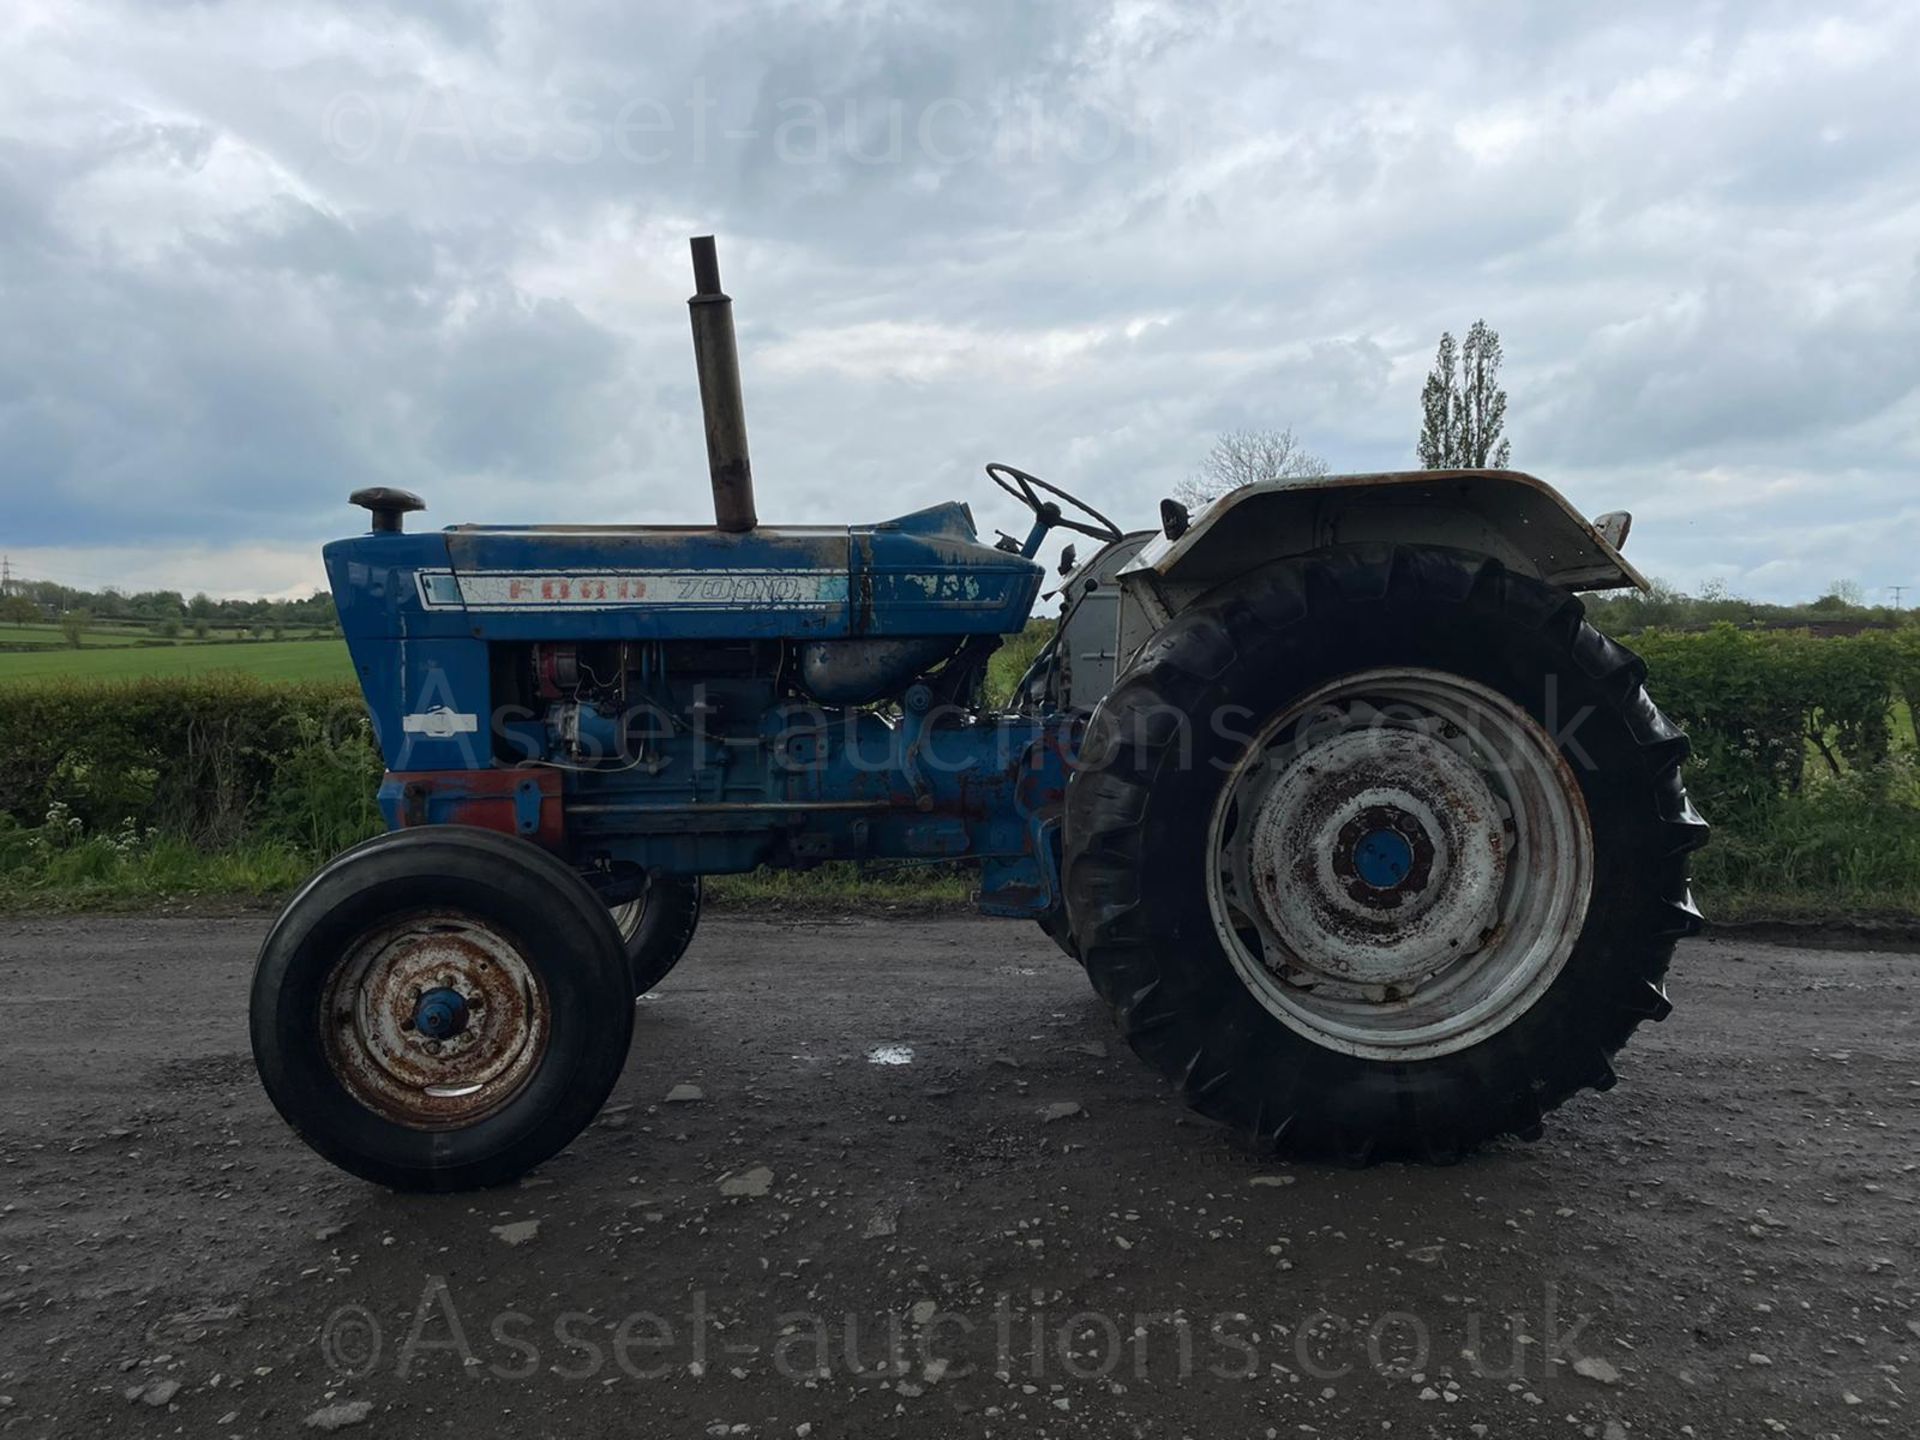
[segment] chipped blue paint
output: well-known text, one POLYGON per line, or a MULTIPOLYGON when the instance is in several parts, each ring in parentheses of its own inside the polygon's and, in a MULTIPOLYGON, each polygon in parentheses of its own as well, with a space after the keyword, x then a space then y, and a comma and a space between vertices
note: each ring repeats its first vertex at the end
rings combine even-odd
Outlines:
MULTIPOLYGON (((914 712, 903 721, 856 709, 784 715, 769 685, 758 738, 746 743, 672 731, 653 740, 647 766, 576 767, 559 762, 544 714, 496 704, 493 654, 496 644, 675 641, 774 641, 989 636, 1017 632, 1027 621, 1044 573, 1032 559, 981 543, 966 506, 949 503, 868 527, 761 527, 739 534, 683 527, 455 527, 437 532, 368 534, 330 544, 324 553, 342 624, 390 774, 380 797, 391 825, 466 822, 515 768, 560 786, 564 820, 557 843, 577 861, 624 862, 667 873, 704 874, 836 858, 965 857, 983 860, 984 904, 996 913, 1039 914, 1058 900, 1043 816, 1029 804, 1036 784, 1056 803, 1065 786, 1058 718, 1004 717, 988 725, 969 715, 914 712)), ((483 812, 526 834, 546 823, 539 789, 510 782, 501 805, 483 812)), ((637 674, 640 685, 705 678, 637 674)), ((597 733, 619 738, 618 726, 595 713, 597 733)))

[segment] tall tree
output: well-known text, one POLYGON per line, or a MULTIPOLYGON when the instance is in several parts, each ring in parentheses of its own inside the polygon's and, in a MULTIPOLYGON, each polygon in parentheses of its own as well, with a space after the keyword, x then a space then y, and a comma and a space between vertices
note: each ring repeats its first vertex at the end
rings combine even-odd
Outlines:
POLYGON ((1418 455, 1423 469, 1439 469, 1453 467, 1456 448, 1454 421, 1454 398, 1457 392, 1456 357, 1455 341, 1450 332, 1443 332, 1438 345, 1435 361, 1422 389, 1422 424, 1418 444, 1418 455))
POLYGON ((1328 463, 1305 449, 1291 429, 1241 429, 1221 433, 1192 476, 1176 485, 1175 498, 1195 510, 1233 489, 1273 479, 1321 476, 1328 473, 1328 463))
POLYGON ((1423 468, 1508 468, 1511 456, 1510 444, 1503 436, 1507 397, 1497 380, 1504 355, 1498 333, 1477 319, 1458 348, 1450 333, 1443 332, 1433 364, 1422 391, 1422 423, 1417 449, 1423 468))

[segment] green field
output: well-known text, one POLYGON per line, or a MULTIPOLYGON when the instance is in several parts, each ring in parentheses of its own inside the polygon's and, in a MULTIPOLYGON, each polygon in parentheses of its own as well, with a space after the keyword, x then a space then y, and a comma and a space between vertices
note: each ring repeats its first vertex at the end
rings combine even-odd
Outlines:
POLYGON ((168 647, 121 647, 51 648, 45 651, 0 653, 0 681, 58 679, 114 679, 233 672, 275 681, 351 679, 354 674, 344 642, 337 639, 284 641, 185 643, 168 647))
MULTIPOLYGON (((69 648, 66 637, 59 627, 51 625, 14 625, 0 625, 0 644, 13 645, 27 644, 57 648, 69 648)), ((161 639, 157 631, 151 628, 92 625, 83 632, 82 645, 87 647, 126 646, 143 640, 161 639)))

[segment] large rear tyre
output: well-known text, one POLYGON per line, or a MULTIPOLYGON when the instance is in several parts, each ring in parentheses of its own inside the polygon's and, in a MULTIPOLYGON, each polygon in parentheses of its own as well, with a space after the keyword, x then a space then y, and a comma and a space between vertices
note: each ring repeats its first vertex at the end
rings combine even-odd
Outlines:
POLYGON ((622 1072, 634 1013, 624 952, 604 905, 567 864, 524 840, 484 830, 446 826, 404 830, 372 839, 323 866, 284 910, 263 944, 251 991, 251 1037, 256 1063, 271 1101, 306 1143, 344 1170, 394 1189, 460 1191, 509 1181, 564 1148, 593 1118, 622 1072))
POLYGON ((1391 1156, 1448 1161, 1497 1134, 1539 1135, 1542 1115, 1582 1088, 1613 1085, 1611 1060, 1639 1022, 1670 1010, 1662 984, 1676 939, 1699 927, 1688 889, 1688 857, 1707 837, 1679 779, 1687 741, 1646 698, 1642 662, 1589 627, 1574 597, 1475 555, 1436 549, 1356 545, 1273 565, 1231 583, 1172 620, 1098 709, 1067 799, 1067 893, 1073 931, 1091 979, 1135 1050, 1178 1084, 1191 1105, 1265 1145, 1362 1162, 1391 1156))
POLYGON ((703 901, 703 889, 701 877, 652 876, 640 896, 613 906, 610 912, 627 954, 633 995, 644 995, 661 982, 685 954, 699 923, 703 901))

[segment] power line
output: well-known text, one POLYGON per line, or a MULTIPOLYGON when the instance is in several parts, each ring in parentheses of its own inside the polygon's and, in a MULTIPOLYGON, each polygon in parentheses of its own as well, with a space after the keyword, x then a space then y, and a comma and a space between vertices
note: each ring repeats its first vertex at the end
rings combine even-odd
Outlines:
POLYGON ((22 584, 37 582, 61 584, 68 587, 103 591, 118 587, 120 582, 107 580, 94 575, 81 575, 61 569, 50 569, 38 564, 32 564, 31 573, 24 573, 15 583, 22 584))
MULTIPOLYGON (((103 593, 115 591, 125 594, 135 593, 123 579, 109 579, 96 575, 84 575, 63 568, 50 569, 35 562, 30 573, 24 573, 15 583, 22 585, 29 583, 52 583, 68 588, 103 593)), ((157 585, 153 589, 177 588, 157 585)))
POLYGON ((1890 585, 1886 587, 1893 593, 1893 606, 1897 609, 1902 608, 1902 597, 1908 586, 1904 585, 1890 585))

